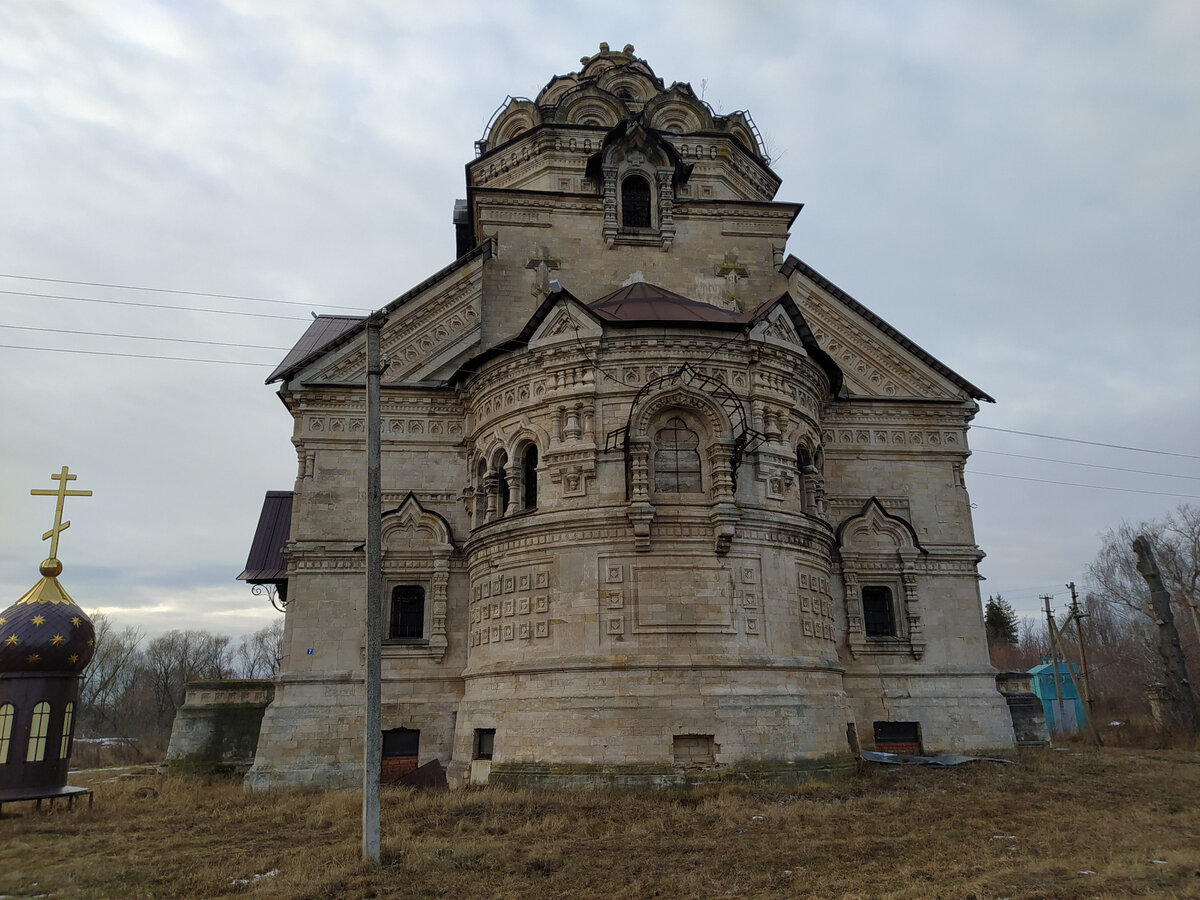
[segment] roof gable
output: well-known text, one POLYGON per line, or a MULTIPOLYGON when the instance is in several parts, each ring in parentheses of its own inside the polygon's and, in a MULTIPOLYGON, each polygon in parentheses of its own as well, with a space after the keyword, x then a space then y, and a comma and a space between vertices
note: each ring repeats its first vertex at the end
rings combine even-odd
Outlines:
MULTIPOLYGON (((483 266, 492 253, 489 240, 382 308, 381 313, 388 317, 380 336, 381 351, 389 360, 382 380, 386 383, 424 381, 476 348, 481 338, 483 266)), ((319 332, 314 323, 268 380, 293 379, 306 383, 321 382, 343 383, 365 381, 365 318, 327 324, 319 332)))
POLYGON ((789 256, 780 270, 803 300, 804 317, 811 327, 816 341, 845 374, 847 394, 871 397, 939 399, 972 399, 995 402, 992 397, 939 361, 820 274, 794 256, 789 256))

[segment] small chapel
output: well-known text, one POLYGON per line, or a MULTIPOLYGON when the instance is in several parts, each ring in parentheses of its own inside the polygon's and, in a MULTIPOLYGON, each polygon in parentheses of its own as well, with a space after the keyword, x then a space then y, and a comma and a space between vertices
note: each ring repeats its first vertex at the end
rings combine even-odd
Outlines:
POLYGON ((574 73, 553 77, 534 99, 507 97, 477 142, 453 216, 457 258, 382 307, 382 593, 366 598, 366 318, 319 315, 268 379, 292 416, 298 470, 292 491, 270 491, 242 579, 268 591, 286 611, 283 660, 246 782, 248 790, 297 785, 354 787, 362 781, 367 602, 382 610, 382 731, 385 776, 438 762, 451 783, 673 785, 698 779, 794 777, 846 764, 860 746, 911 752, 965 751, 1014 745, 1012 722, 988 661, 969 495, 964 480, 970 422, 988 396, 785 249, 800 203, 775 199, 781 185, 748 112, 716 113, 684 82, 666 83, 629 47, 601 46, 574 73))

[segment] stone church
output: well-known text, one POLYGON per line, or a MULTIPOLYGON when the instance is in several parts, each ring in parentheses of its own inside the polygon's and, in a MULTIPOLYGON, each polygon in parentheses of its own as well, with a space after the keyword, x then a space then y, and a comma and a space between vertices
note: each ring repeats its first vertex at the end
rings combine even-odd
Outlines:
POLYGON ((379 603, 384 616, 382 687, 385 770, 441 761, 451 782, 674 784, 698 778, 787 776, 845 763, 857 745, 933 752, 1013 745, 1012 726, 986 653, 970 502, 963 478, 969 424, 986 395, 784 249, 801 204, 774 199, 781 186, 748 113, 715 114, 686 83, 665 84, 629 46, 616 52, 604 45, 572 74, 552 78, 535 99, 507 98, 466 165, 466 198, 453 206, 458 258, 382 308, 383 593, 367 600, 366 586, 365 319, 318 316, 269 379, 293 417, 298 470, 293 492, 271 492, 244 578, 286 600, 285 655, 246 786, 361 784, 366 602, 379 603))

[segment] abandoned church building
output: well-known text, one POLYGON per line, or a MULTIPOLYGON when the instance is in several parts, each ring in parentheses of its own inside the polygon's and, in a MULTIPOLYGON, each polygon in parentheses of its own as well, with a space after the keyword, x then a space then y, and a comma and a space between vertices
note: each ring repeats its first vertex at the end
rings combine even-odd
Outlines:
POLYGON ((801 204, 773 199, 781 186, 748 113, 715 114, 685 83, 665 84, 633 50, 602 47, 573 74, 552 78, 534 100, 509 98, 493 118, 466 169, 466 198, 453 205, 458 258, 382 308, 382 594, 366 599, 365 318, 320 315, 269 378, 293 418, 298 470, 293 492, 271 491, 243 580, 275 589, 286 603, 284 655, 246 786, 362 784, 366 602, 383 610, 382 715, 385 771, 440 760, 451 783, 677 783, 694 773, 757 776, 800 772, 848 759, 853 745, 948 751, 1013 745, 1013 728, 986 652, 970 501, 963 478, 969 424, 987 396, 784 249, 801 204))

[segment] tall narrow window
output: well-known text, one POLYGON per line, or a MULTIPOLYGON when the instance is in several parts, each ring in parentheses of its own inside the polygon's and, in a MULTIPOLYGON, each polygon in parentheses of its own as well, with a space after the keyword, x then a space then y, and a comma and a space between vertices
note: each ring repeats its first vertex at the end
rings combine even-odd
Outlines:
POLYGON ((813 501, 811 496, 813 488, 812 475, 814 471, 812 455, 806 447, 800 446, 797 451, 797 468, 799 475, 801 506, 802 511, 813 512, 813 501))
POLYGON ((650 228, 652 224, 651 219, 651 191, 650 184, 644 176, 632 173, 621 182, 621 223, 623 228, 650 228))
POLYGON ((506 467, 508 460, 506 455, 502 455, 497 471, 499 496, 498 500, 497 517, 503 517, 507 512, 510 501, 510 491, 506 467))
POLYGON ((896 630, 892 607, 892 591, 887 586, 863 586, 861 595, 862 599, 864 631, 868 637, 895 636, 896 630))
POLYGON ((71 746, 73 715, 73 703, 68 702, 65 707, 63 723, 60 746, 60 759, 68 759, 71 746))
POLYGON ((522 459, 522 473, 523 509, 535 509, 538 503, 537 488, 537 477, 538 451, 536 445, 531 444, 525 449, 522 459))
POLYGON ((482 524, 486 521, 487 507, 487 492, 486 483, 487 467, 485 461, 481 460, 478 465, 475 489, 475 522, 477 526, 482 524))
POLYGON ((27 748, 26 762, 42 762, 45 756, 46 744, 50 715, 50 706, 48 702, 42 701, 35 705, 31 722, 29 740, 27 748))
POLYGON ((680 417, 673 417, 655 435, 656 450, 654 464, 655 491, 660 492, 695 493, 702 491, 700 455, 698 451, 699 437, 680 417))
POLYGON ((424 637, 424 619, 425 591, 422 585, 399 585, 393 588, 391 598, 391 617, 389 637, 394 640, 418 640, 424 637))
POLYGON ((11 741, 11 737, 15 715, 15 709, 12 703, 6 703, 0 706, 0 765, 7 763, 11 741))

